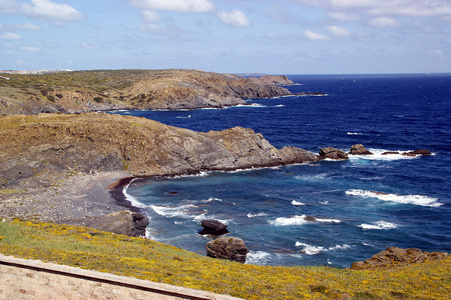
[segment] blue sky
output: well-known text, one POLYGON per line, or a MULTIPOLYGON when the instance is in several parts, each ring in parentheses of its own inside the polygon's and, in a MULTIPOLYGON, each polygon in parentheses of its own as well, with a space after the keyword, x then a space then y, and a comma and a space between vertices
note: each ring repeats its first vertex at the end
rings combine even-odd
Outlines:
POLYGON ((0 69, 9 70, 70 69, 76 70, 137 68, 144 69, 190 68, 208 71, 233 73, 256 72, 272 74, 319 74, 451 72, 451 0, 207 0, 0 0, 0 69))

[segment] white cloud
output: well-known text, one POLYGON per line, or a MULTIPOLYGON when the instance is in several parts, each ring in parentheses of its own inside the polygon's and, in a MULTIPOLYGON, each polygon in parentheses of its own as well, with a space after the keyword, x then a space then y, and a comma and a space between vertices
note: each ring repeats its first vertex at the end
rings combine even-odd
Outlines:
POLYGON ((0 39, 5 40, 16 40, 21 39, 21 36, 18 34, 7 32, 9 33, 6 33, 0 36, 0 39))
POLYGON ((17 3, 17 0, 0 0, 0 13, 5 14, 15 14, 20 7, 19 3, 17 3))
POLYGON ((235 27, 246 27, 250 26, 250 21, 249 21, 244 13, 238 10, 234 10, 230 12, 220 12, 218 15, 219 19, 224 23, 235 27))
POLYGON ((320 1, 314 0, 296 0, 300 3, 311 6, 323 7, 334 12, 342 13, 350 10, 355 11, 364 11, 375 16, 385 16, 389 15, 396 16, 408 16, 412 17, 427 16, 431 17, 435 16, 447 18, 451 16, 451 2, 448 0, 324 0, 320 1))
POLYGON ((443 56, 443 51, 438 49, 436 50, 429 50, 428 53, 430 56, 441 57, 443 56))
POLYGON ((376 17, 378 18, 373 18, 368 21, 368 23, 370 26, 377 27, 397 27, 400 25, 399 22, 394 19, 386 17, 376 17))
POLYGON ((48 0, 30 0, 34 5, 26 4, 22 4, 21 11, 24 14, 29 17, 34 18, 41 20, 60 21, 75 21, 80 20, 84 18, 82 14, 70 5, 64 4, 58 4, 48 0))
POLYGON ((96 44, 80 43, 76 43, 78 44, 74 44, 78 47, 83 48, 87 50, 96 50, 100 49, 100 46, 96 44))
POLYGON ((280 23, 289 23, 295 20, 295 18, 291 11, 282 6, 278 4, 272 4, 272 8, 271 10, 267 10, 266 13, 273 21, 280 23))
POLYGON ((166 36, 177 37, 183 34, 186 34, 186 32, 178 27, 173 25, 168 26, 164 26, 157 24, 146 23, 141 25, 140 30, 147 33, 158 35, 166 36))
POLYGON ((17 48, 21 49, 19 50, 30 52, 38 52, 40 51, 39 48, 38 48, 34 46, 21 46, 17 48))
POLYGON ((353 21, 357 21, 361 18, 359 16, 353 13, 337 12, 327 12, 327 14, 331 19, 339 21, 348 22, 353 21))
POLYGON ((17 25, 14 25, 14 27, 18 29, 27 30, 36 31, 41 29, 38 25, 28 23, 17 25))
POLYGON ((350 35, 349 31, 345 28, 337 26, 327 26, 326 28, 333 37, 343 38, 347 37, 351 36, 350 35))
POLYGON ((142 13, 143 16, 142 19, 145 23, 156 23, 160 21, 160 16, 153 11, 149 10, 144 10, 142 13))
POLYGON ((41 20, 54 21, 75 21, 83 19, 85 17, 81 13, 71 6, 67 4, 61 4, 55 3, 49 0, 31 0, 31 4, 29 3, 21 3, 16 0, 0 0, 0 13, 7 14, 19 15, 23 15, 27 17, 41 20))
POLYGON ((306 30, 303 34, 304 37, 310 40, 315 41, 325 41, 330 40, 330 37, 328 36, 323 35, 313 32, 306 30))
POLYGON ((266 32, 266 37, 273 39, 278 37, 273 33, 271 32, 266 32))
POLYGON ((139 7, 147 9, 160 10, 176 11, 183 12, 207 12, 215 9, 215 5, 207 0, 146 0, 124 0, 129 3, 133 6, 139 7))

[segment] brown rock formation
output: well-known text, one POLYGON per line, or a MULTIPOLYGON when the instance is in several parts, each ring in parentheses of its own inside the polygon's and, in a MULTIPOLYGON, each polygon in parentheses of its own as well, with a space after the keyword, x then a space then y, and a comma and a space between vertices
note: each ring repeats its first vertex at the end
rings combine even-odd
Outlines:
POLYGON ((215 258, 226 259, 242 263, 245 263, 246 256, 249 251, 245 244, 243 240, 239 238, 225 236, 212 241, 210 241, 206 244, 207 256, 215 258))
POLYGON ((365 148, 362 144, 358 144, 351 146, 351 148, 349 154, 354 155, 370 155, 374 154, 372 153, 365 148))
POLYGON ((435 260, 444 258, 448 256, 448 254, 444 252, 435 252, 431 253, 425 252, 415 248, 403 249, 396 247, 387 247, 387 249, 375 255, 371 258, 366 261, 356 262, 351 265, 351 269, 374 269, 387 267, 388 268, 424 262, 428 260, 435 260))
POLYGON ((331 147, 325 147, 327 148, 322 148, 319 153, 320 157, 320 158, 324 159, 327 158, 331 159, 338 160, 348 159, 348 154, 341 150, 331 147))
POLYGON ((228 226, 224 224, 219 221, 211 219, 201 220, 201 226, 205 228, 199 232, 199 234, 204 235, 215 235, 217 236, 225 234, 229 232, 226 228, 228 226))

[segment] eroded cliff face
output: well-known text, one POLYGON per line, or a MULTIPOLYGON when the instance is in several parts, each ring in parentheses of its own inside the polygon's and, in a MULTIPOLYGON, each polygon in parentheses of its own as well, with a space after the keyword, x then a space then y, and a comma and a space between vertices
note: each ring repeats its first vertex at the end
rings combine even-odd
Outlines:
POLYGON ((204 133, 168 126, 145 118, 95 113, 77 115, 45 114, 34 116, 21 115, 0 117, 0 185, 8 188, 25 185, 31 186, 48 184, 48 174, 56 174, 68 171, 83 172, 124 170, 134 176, 157 176, 181 174, 212 170, 227 170, 263 166, 272 166, 318 160, 317 156, 311 152, 291 147, 276 149, 261 135, 249 129, 238 127, 218 132, 214 131, 204 133))
MULTIPOLYGON (((289 95, 289 91, 285 88, 273 85, 277 81, 273 76, 271 80, 261 80, 249 79, 229 74, 223 74, 193 70, 116 70, 114 71, 84 71, 65 73, 59 73, 52 75, 13 75, 10 80, 0 80, 0 114, 31 114, 60 112, 65 113, 82 113, 103 110, 126 109, 166 109, 170 110, 179 109, 220 108, 247 103, 242 99, 251 98, 262 98, 289 95)), ((283 76, 275 76, 284 82, 283 76)))

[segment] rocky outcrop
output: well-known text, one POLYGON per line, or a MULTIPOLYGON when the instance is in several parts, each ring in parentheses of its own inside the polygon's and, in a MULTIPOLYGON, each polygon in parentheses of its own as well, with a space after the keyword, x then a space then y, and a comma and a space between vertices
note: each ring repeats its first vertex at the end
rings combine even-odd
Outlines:
POLYGON ((199 234, 204 235, 213 235, 217 236, 225 234, 229 232, 226 228, 228 226, 224 224, 219 221, 210 219, 206 219, 201 221, 201 225, 204 229, 199 232, 199 234))
POLYGON ((434 260, 446 258, 448 254, 444 252, 436 252, 430 253, 419 250, 414 248, 404 249, 396 247, 387 247, 387 249, 375 255, 371 258, 365 261, 356 262, 351 265, 351 269, 367 269, 388 268, 424 262, 430 260, 434 260))
POLYGON ((345 152, 332 147, 325 147, 327 148, 322 148, 319 153, 321 159, 328 159, 341 160, 348 159, 348 154, 345 152))
POLYGON ((217 239, 210 241, 206 244, 207 256, 215 258, 225 259, 234 261, 242 263, 245 263, 246 259, 246 256, 249 251, 242 239, 234 237, 224 236, 226 237, 221 237, 217 239))
POLYGON ((252 77, 249 79, 253 82, 260 84, 269 85, 291 85, 296 84, 285 75, 265 75, 261 77, 252 77))
POLYGON ((430 151, 426 149, 418 149, 416 150, 405 153, 404 153, 401 155, 408 156, 417 156, 419 155, 428 156, 432 155, 431 151, 430 151))
POLYGON ((351 147, 349 154, 354 155, 370 155, 374 154, 372 153, 365 148, 362 144, 356 144, 352 146, 351 147))
POLYGON ((88 227, 96 229, 101 231, 105 231, 114 233, 119 234, 137 237, 145 237, 146 233, 146 228, 149 223, 149 219, 140 213, 123 210, 125 211, 116 212, 105 215, 102 215, 95 217, 84 218, 79 220, 69 220, 65 222, 73 225, 79 225, 88 227))
POLYGON ((391 155, 395 154, 399 155, 400 154, 404 156, 411 156, 413 157, 421 155, 424 156, 428 156, 432 155, 431 151, 426 149, 418 149, 413 151, 400 153, 401 152, 395 151, 390 151, 384 152, 380 155, 391 155))

